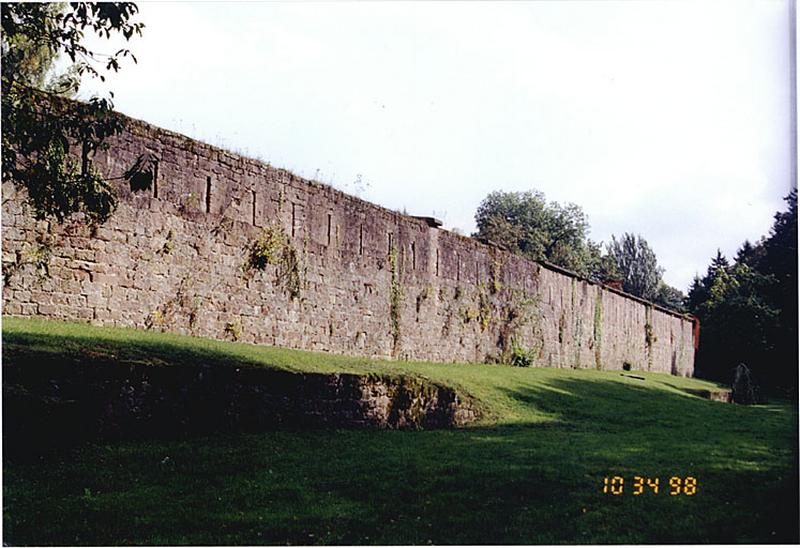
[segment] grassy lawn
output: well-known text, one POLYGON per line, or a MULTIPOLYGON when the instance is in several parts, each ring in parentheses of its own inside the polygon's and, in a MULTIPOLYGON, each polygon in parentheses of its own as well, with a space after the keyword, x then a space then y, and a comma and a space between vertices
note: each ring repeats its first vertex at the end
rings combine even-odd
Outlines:
POLYGON ((69 359, 102 355, 152 363, 209 363, 280 368, 295 371, 409 373, 453 385, 477 399, 486 417, 470 427, 448 431, 282 430, 246 435, 221 434, 192 439, 90 444, 31 460, 3 460, 4 543, 16 544, 280 544, 669 543, 798 542, 797 402, 745 407, 703 400, 689 392, 716 386, 702 381, 638 372, 643 381, 613 372, 508 367, 495 365, 392 362, 270 348, 123 329, 100 329, 78 324, 4 318, 2 359, 36 367, 36 355, 62 354, 69 359), (668 480, 671 476, 698 478, 697 494, 671 496, 668 480), (658 495, 648 488, 635 497, 632 482, 635 475, 661 479, 658 495), (623 495, 603 494, 603 477, 620 476, 625 479, 623 495))

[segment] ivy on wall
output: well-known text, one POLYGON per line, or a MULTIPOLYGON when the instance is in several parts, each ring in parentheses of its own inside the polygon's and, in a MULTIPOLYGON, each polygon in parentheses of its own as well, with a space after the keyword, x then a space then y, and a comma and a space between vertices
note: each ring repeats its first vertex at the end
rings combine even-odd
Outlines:
POLYGON ((645 310, 646 316, 646 322, 644 327, 647 358, 648 370, 652 370, 653 360, 653 346, 657 340, 652 323, 652 306, 647 306, 645 310))
POLYGON ((34 244, 24 243, 21 249, 15 252, 13 261, 4 261, 2 266, 3 284, 8 285, 18 272, 26 266, 31 266, 36 274, 36 280, 40 283, 50 277, 50 266, 53 250, 53 244, 47 235, 39 235, 34 244))
POLYGON ((393 344, 393 354, 396 355, 399 349, 401 336, 401 302, 403 294, 402 277, 403 256, 398 254, 396 247, 392 246, 389 253, 389 263, 391 278, 389 296, 391 333, 393 344))
POLYGON ((199 314, 203 298, 197 294, 196 281, 192 274, 186 274, 181 279, 174 296, 149 313, 145 319, 145 328, 150 329, 157 329, 161 331, 168 331, 174 329, 180 318, 185 317, 190 331, 194 331, 199 314))
MULTIPOLYGON (((269 264, 276 267, 276 275, 275 284, 282 287, 291 299, 298 298, 302 290, 301 269, 296 250, 289 237, 281 226, 273 224, 263 228, 261 234, 249 247, 245 267, 246 271, 258 270, 263 272, 269 264)), ((306 255, 305 246, 304 247, 304 263, 306 255)), ((303 268, 307 269, 307 263, 303 268)))
POLYGON ((596 294, 594 312, 594 325, 593 338, 596 368, 599 370, 602 369, 601 352, 602 346, 602 323, 603 301, 603 291, 598 286, 596 294))

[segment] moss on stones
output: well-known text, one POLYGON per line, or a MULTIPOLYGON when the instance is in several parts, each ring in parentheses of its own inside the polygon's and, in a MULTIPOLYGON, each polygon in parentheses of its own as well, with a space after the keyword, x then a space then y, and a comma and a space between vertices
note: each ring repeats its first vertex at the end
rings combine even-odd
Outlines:
POLYGON ((595 365, 598 370, 602 369, 601 355, 602 341, 602 324, 603 298, 603 293, 601 288, 598 288, 596 294, 594 312, 594 326, 593 337, 595 360, 595 365))
POLYGON ((389 253, 389 262, 391 278, 389 295, 390 313, 390 322, 393 347, 393 354, 396 355, 399 349, 401 336, 401 303, 403 291, 402 290, 402 259, 398 256, 397 249, 393 246, 389 253))

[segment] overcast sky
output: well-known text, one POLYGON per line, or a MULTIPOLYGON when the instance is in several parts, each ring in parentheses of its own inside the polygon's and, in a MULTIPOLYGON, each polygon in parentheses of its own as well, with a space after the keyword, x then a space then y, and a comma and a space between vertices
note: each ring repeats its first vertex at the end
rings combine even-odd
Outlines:
POLYGON ((632 1, 511 2, 139 3, 145 35, 130 42, 139 64, 127 63, 106 87, 86 84, 83 97, 96 89, 113 89, 118 111, 320 180, 384 206, 443 218, 445 226, 473 232, 476 206, 490 191, 539 189, 551 200, 578 203, 589 216, 592 239, 605 241, 626 231, 642 234, 655 250, 667 282, 685 291, 696 271, 702 274, 718 247, 730 257, 745 239, 755 240, 769 231, 773 215, 793 184, 791 19, 789 1, 658 2, 632 1))

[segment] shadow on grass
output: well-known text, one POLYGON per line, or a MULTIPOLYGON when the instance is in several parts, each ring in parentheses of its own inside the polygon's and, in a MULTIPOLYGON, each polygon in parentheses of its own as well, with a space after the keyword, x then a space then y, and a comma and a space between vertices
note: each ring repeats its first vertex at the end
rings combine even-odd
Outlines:
POLYGON ((189 439, 90 444, 34 462, 5 464, 5 541, 17 544, 291 544, 654 543, 797 542, 797 481, 792 411, 733 407, 606 381, 573 381, 555 384, 569 396, 545 389, 517 391, 513 396, 557 415, 554 422, 440 431, 395 431, 363 430, 305 431, 276 430, 259 434, 223 434, 189 439), (602 494, 602 478, 614 474, 632 481, 635 475, 661 479, 661 493, 642 496, 602 494), (666 490, 668 477, 698 477, 697 496, 670 496, 666 490))
MULTIPOLYGON (((194 438, 89 443, 24 462, 4 461, 4 542, 14 544, 450 544, 540 544, 798 542, 797 410, 791 405, 743 407, 708 401, 659 387, 660 379, 639 384, 603 379, 550 378, 545 384, 498 388, 518 405, 534 409, 550 420, 434 431, 336 430, 275 430, 254 434, 218 433, 194 438), (668 494, 669 477, 697 477, 699 491, 693 496, 668 494), (660 479, 661 492, 634 496, 630 487, 635 475, 660 479), (618 496, 601 492, 604 476, 625 477, 627 491, 618 496)), ((177 352, 187 360, 220 358, 220 353, 152 345, 141 345, 133 352, 169 362, 177 352)), ((13 336, 18 350, 32 352, 43 339, 13 336)))

